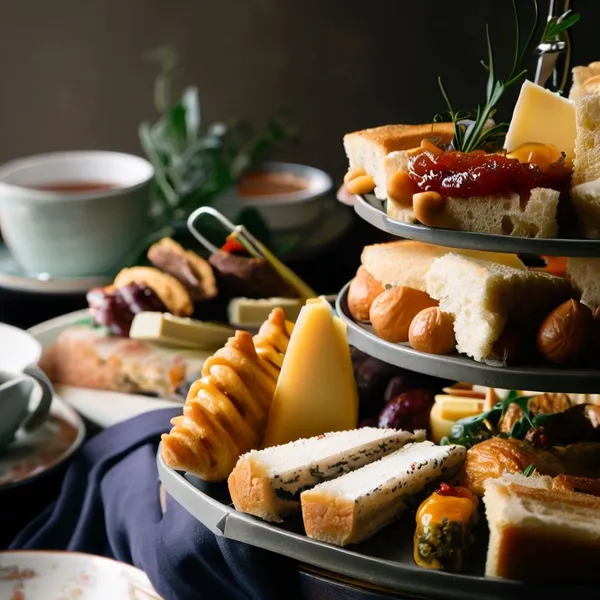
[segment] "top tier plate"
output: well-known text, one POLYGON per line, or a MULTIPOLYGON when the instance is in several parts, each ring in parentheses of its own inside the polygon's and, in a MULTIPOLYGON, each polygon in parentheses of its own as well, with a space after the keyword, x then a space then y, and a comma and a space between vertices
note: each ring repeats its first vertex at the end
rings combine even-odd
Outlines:
POLYGON ((600 258, 600 240, 556 238, 526 238, 429 227, 423 225, 400 222, 387 216, 383 202, 370 194, 362 196, 357 196, 354 205, 355 212, 363 219, 379 229, 398 237, 449 247, 474 250, 521 254, 569 257, 585 257, 600 258))

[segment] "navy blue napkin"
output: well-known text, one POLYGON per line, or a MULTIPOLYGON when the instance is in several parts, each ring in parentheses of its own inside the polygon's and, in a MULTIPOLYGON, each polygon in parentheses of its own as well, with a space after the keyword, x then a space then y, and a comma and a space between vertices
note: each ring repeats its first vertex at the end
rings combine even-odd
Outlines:
POLYGON ((160 434, 169 429, 169 420, 181 410, 167 409, 148 413, 106 429, 86 443, 68 468, 58 499, 23 530, 12 542, 11 549, 54 549, 84 552, 102 555, 132 564, 145 571, 158 593, 166 600, 206 599, 249 600, 276 600, 292 598, 299 588, 297 571, 292 561, 272 553, 214 535, 168 495, 164 516, 160 505, 156 455, 160 434))

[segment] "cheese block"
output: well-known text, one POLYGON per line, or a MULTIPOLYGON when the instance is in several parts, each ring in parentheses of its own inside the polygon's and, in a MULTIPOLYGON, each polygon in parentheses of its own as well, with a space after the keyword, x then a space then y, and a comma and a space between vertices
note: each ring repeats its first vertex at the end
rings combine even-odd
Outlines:
POLYGON ((266 320, 273 309, 280 306, 285 311, 286 321, 295 322, 304 303, 304 300, 289 298, 267 298, 253 299, 241 297, 232 299, 228 305, 228 322, 237 327, 254 328, 259 327, 266 320))
POLYGON ((307 438, 327 432, 352 429, 357 426, 358 412, 358 396, 347 338, 345 325, 338 317, 334 317, 329 303, 323 298, 308 300, 301 311, 291 336, 271 406, 263 446, 267 447, 285 443, 302 438, 307 438))
POLYGON ((575 109, 574 104, 567 99, 536 84, 526 80, 523 84, 517 101, 505 140, 504 148, 509 152, 526 143, 532 143, 553 144, 560 152, 565 152, 567 161, 573 161, 575 151, 576 129, 575 109))
POLYGON ((372 535, 402 515, 410 501, 442 476, 446 479, 456 476, 464 461, 467 450, 462 446, 455 445, 439 446, 427 441, 418 443, 411 443, 371 464, 332 480, 318 485, 301 494, 302 513, 306 534, 314 539, 342 546, 358 543, 372 535))
POLYGON ((280 522, 285 515, 300 508, 300 492, 323 481, 336 477, 374 461, 396 450, 406 443, 423 440, 426 434, 422 429, 413 433, 391 429, 366 427, 361 429, 339 432, 331 432, 307 439, 303 439, 283 445, 249 452, 240 457, 228 480, 229 491, 236 510, 257 516, 267 521, 280 522))
POLYGON ((449 437, 453 427, 459 419, 475 416, 483 412, 485 401, 481 399, 448 395, 436 395, 435 402, 430 412, 430 426, 431 438, 434 442, 439 444, 444 437, 449 437))
POLYGON ((401 240, 365 246, 361 255, 361 265, 384 287, 404 286, 426 291, 426 284, 425 277, 434 260, 449 253, 453 253, 471 258, 493 262, 526 271, 526 267, 516 254, 490 252, 443 247, 412 240, 401 240))
POLYGON ((228 338, 234 335, 235 331, 229 327, 187 318, 177 317, 169 313, 144 311, 136 314, 132 322, 129 338, 152 342, 164 346, 178 348, 195 348, 207 350, 217 350, 225 344, 228 338))

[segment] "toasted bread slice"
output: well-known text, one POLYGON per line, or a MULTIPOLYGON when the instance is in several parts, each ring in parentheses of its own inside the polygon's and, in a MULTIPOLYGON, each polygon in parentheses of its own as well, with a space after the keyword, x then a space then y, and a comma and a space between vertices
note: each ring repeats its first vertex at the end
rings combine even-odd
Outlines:
POLYGON ((426 292, 438 301, 441 310, 454 316, 454 327, 458 351, 480 361, 493 357, 493 348, 509 320, 529 326, 537 320, 541 320, 553 309, 568 299, 579 295, 569 280, 544 273, 518 269, 504 265, 474 259, 451 253, 436 259, 432 264, 426 276, 426 292))
POLYGON ((498 479, 488 479, 485 483, 484 502, 490 533, 486 564, 486 576, 528 581, 572 583, 596 582, 600 580, 600 573, 597 566, 600 561, 600 497, 572 490, 583 487, 591 490, 593 486, 582 486, 580 482, 570 482, 561 476, 555 479, 545 476, 505 475, 498 479))
POLYGON ((426 284, 425 277, 434 260, 448 253, 453 253, 507 265, 517 269, 527 269, 517 255, 505 253, 499 253, 443 247, 416 241, 401 240, 392 242, 370 245, 365 247, 361 255, 362 266, 384 287, 406 286, 426 292, 426 284))
POLYGON ((350 168, 360 167, 373 177, 375 182, 375 195, 381 199, 387 198, 387 180, 385 159, 391 152, 405 151, 418 147, 423 139, 430 138, 439 138, 444 143, 448 143, 452 140, 454 133, 454 123, 432 123, 417 125, 388 125, 350 133, 344 136, 344 146, 349 160, 350 168))

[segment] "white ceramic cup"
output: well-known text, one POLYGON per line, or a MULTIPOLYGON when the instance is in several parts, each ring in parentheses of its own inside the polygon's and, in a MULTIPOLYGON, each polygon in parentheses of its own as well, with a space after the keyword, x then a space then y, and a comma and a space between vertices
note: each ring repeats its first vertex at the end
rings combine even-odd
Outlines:
POLYGON ((53 386, 41 369, 36 366, 42 354, 42 346, 27 332, 0 322, 0 448, 11 442, 21 428, 25 434, 33 432, 44 424, 49 413, 53 397, 53 386), (41 390, 37 401, 33 396, 33 392, 36 387, 41 390))
POLYGON ((11 161, 0 167, 0 224, 4 240, 12 255, 25 271, 35 275, 43 273, 56 277, 72 277, 110 273, 120 266, 120 261, 139 244, 141 239, 150 232, 150 196, 154 170, 151 164, 143 158, 128 154, 106 151, 71 151, 46 154, 11 161), (37 188, 50 185, 85 183, 90 182, 106 183, 114 187, 82 192, 51 191, 37 188))

